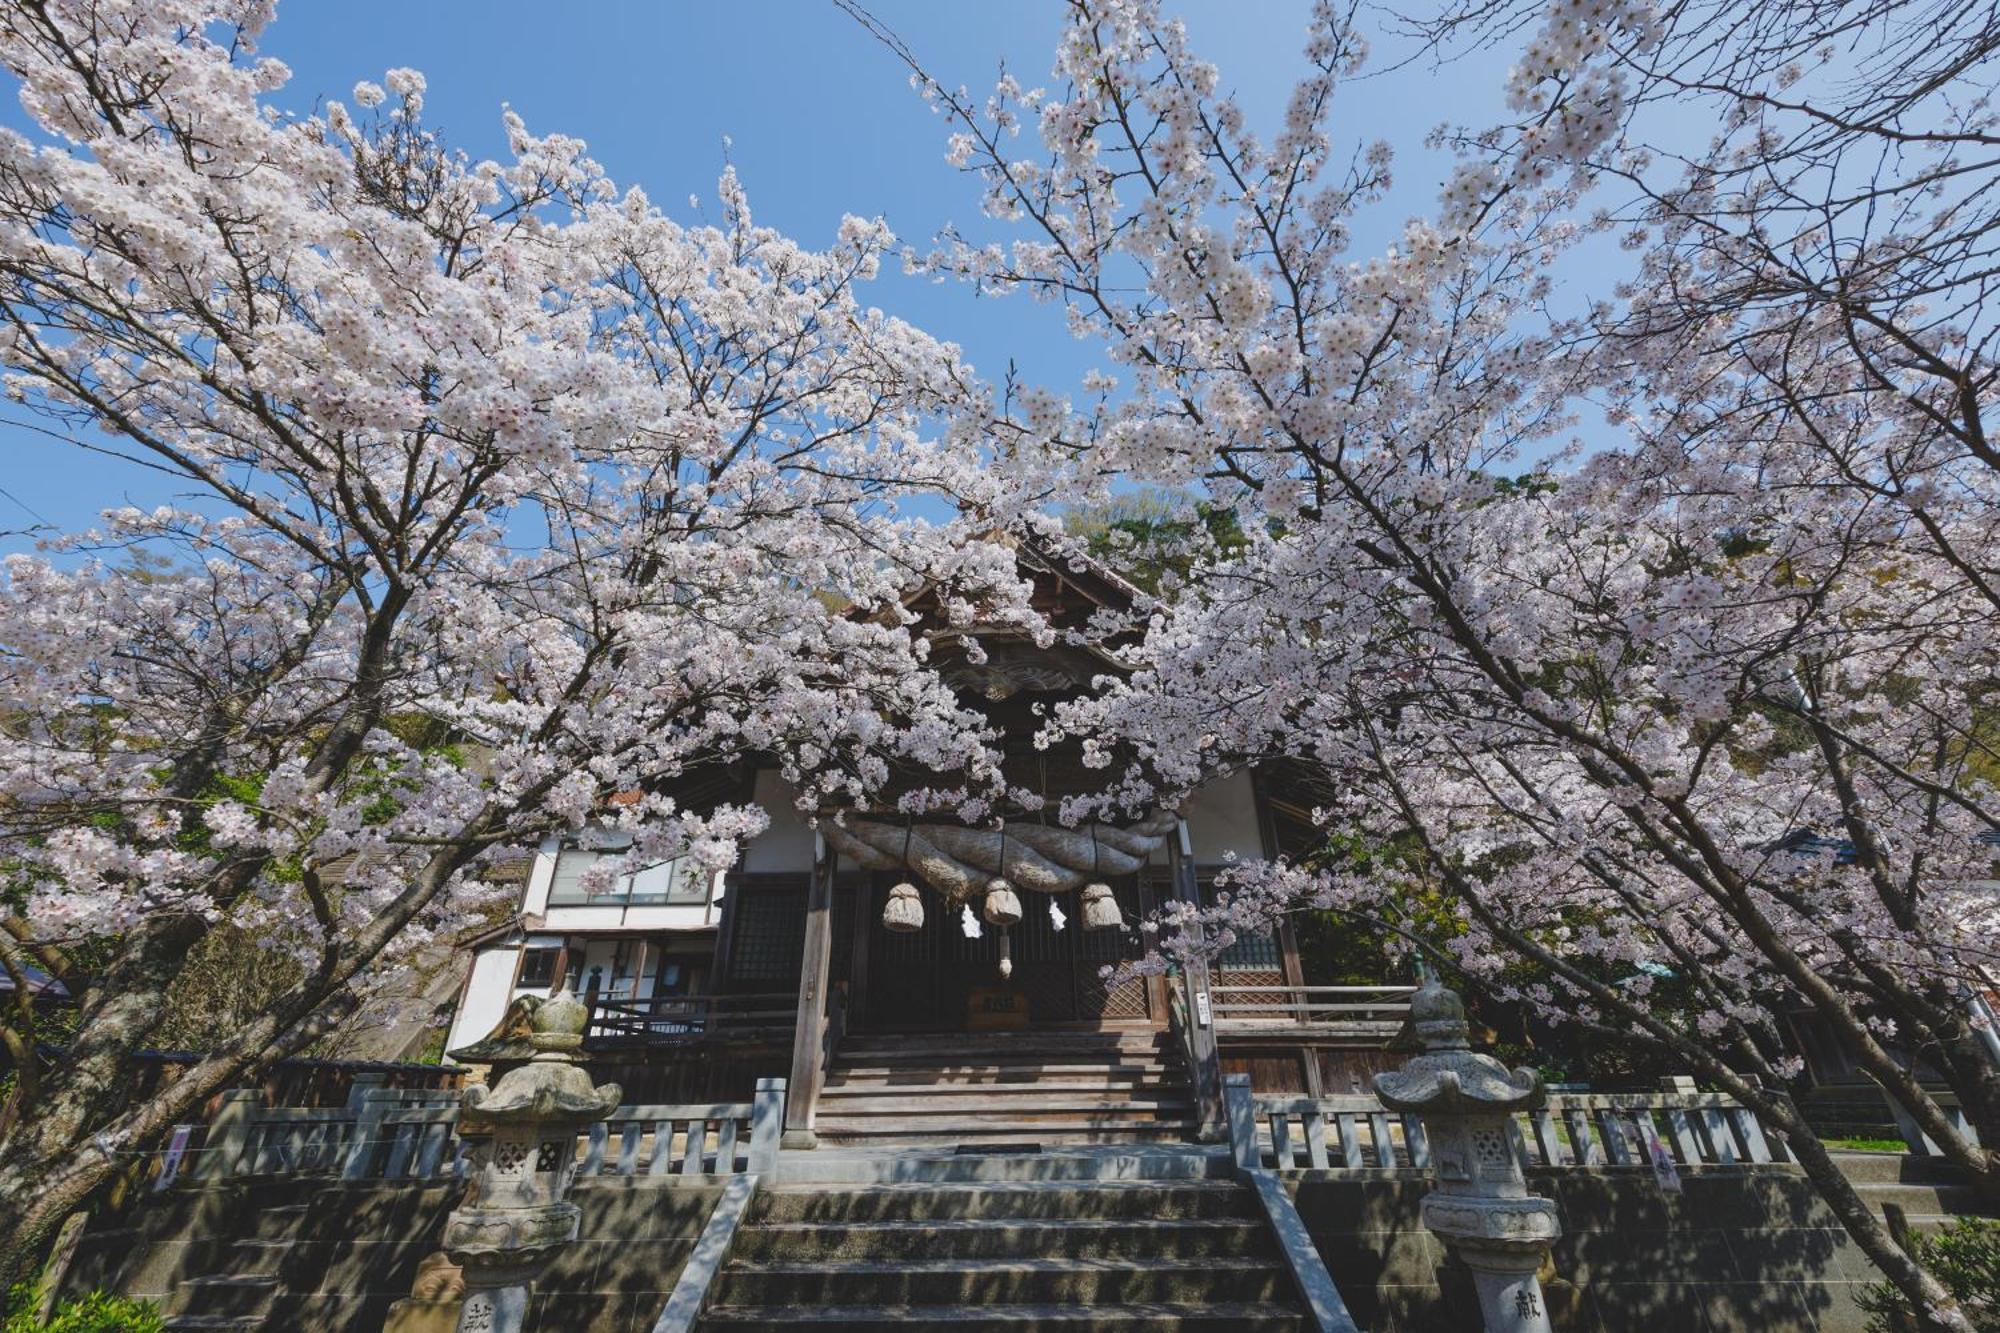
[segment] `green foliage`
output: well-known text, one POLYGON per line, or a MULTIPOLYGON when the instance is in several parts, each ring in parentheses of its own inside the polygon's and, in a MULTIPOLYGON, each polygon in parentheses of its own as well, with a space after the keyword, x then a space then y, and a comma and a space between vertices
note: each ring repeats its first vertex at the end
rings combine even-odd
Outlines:
POLYGON ((1167 573, 1184 579, 1191 571, 1199 553, 1211 549, 1225 552, 1243 544, 1243 533, 1234 511, 1204 502, 1194 504, 1194 518, 1185 517, 1186 505, 1169 492, 1142 489, 1119 497, 1103 508, 1070 510, 1063 515, 1067 532, 1083 539, 1090 553, 1148 592, 1158 592, 1167 573))
MULTIPOLYGON (((1974 1218, 1958 1218, 1937 1234, 1912 1237, 1912 1255, 1957 1299, 1977 1333, 2000 1333, 2000 1222, 1974 1218)), ((1868 1316, 1867 1333, 1898 1333, 1918 1327, 1909 1302, 1898 1289, 1884 1281, 1863 1290, 1858 1301, 1868 1316)))
POLYGON ((160 1333, 164 1326, 160 1312, 152 1303, 113 1295, 100 1291, 61 1300, 46 1323, 35 1316, 33 1287, 24 1283, 14 1288, 9 1294, 7 1319, 0 1333, 160 1333))
POLYGON ((1908 1151, 1908 1146, 1903 1140, 1860 1136, 1843 1137, 1822 1137, 1822 1144, 1831 1151, 1856 1152, 1904 1153, 1908 1151))

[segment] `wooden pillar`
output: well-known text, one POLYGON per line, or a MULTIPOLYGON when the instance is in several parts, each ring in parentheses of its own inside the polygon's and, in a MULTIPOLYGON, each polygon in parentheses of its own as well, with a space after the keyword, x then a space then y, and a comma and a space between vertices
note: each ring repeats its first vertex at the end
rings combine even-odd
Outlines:
POLYGON ((831 954, 831 902, 836 858, 822 838, 815 834, 815 864, 808 895, 803 952, 789 1089, 786 1101, 784 1147, 811 1148, 817 1145, 813 1127, 818 1099, 823 1083, 826 1004, 831 954))
MULTIPOLYGON (((1186 965, 1182 979, 1186 992, 1189 1048, 1194 1067, 1191 1071, 1199 1116, 1199 1136, 1206 1141, 1218 1138, 1225 1128, 1221 1070, 1213 1023, 1209 968, 1205 960, 1197 959, 1186 965)), ((1175 836, 1169 840, 1169 863, 1177 900, 1200 907, 1200 895, 1185 822, 1177 820, 1175 836)), ((1199 947, 1201 940, 1200 925, 1190 924, 1194 944, 1199 947)))
POLYGON ((868 992, 870 943, 875 920, 873 913, 873 880, 865 873, 856 875, 848 890, 854 895, 854 906, 847 1001, 847 1026, 850 1031, 865 1021, 868 992))
MULTIPOLYGON (((1286 916, 1276 926, 1274 937, 1279 947, 1285 984, 1294 990, 1290 997, 1296 1022, 1303 1025, 1310 1021, 1310 1006, 1304 991, 1305 981, 1296 932, 1290 916, 1286 916)), ((1276 860, 1281 851, 1265 770, 1254 766, 1250 771, 1250 782, 1263 856, 1268 860, 1276 860)), ((1316 1099, 1323 1095, 1319 1049, 1309 1041, 1303 1040, 1294 1048, 1305 1094, 1316 1099)))

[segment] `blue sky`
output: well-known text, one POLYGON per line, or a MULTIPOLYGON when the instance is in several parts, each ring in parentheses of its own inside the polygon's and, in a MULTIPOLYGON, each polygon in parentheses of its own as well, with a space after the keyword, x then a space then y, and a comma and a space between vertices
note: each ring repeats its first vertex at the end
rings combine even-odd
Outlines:
MULTIPOLYGON (((944 126, 909 89, 906 69, 829 0, 735 0, 726 6, 673 0, 607 0, 553 6, 545 0, 284 0, 261 48, 292 66, 293 82, 276 100, 299 111, 399 65, 421 69, 429 80, 425 117, 475 157, 501 152, 500 107, 510 103, 535 131, 581 136, 616 181, 642 186, 658 205, 686 217, 690 194, 711 202, 725 155, 736 164, 758 218, 813 246, 829 242, 843 213, 883 214, 902 237, 921 243, 945 223, 978 224, 976 183, 944 163, 944 126)), ((1346 85, 1335 129, 1358 143, 1384 137, 1398 149, 1397 194, 1374 237, 1357 228, 1357 253, 1392 239, 1404 215, 1429 209, 1447 164, 1421 141, 1440 120, 1483 121, 1498 112, 1502 56, 1440 70, 1418 65, 1346 85)), ((1061 0, 873 0, 871 12, 901 35, 941 80, 984 90, 1004 61, 1027 84, 1043 83, 1062 18, 1061 0)), ((997 378, 1012 358, 1028 378, 1068 387, 1096 360, 1097 346, 1071 340, 1056 310, 1016 300, 975 299, 967 289, 885 274, 865 299, 962 345, 980 370, 997 378)), ((16 427, 0 426, 0 552, 25 546, 18 530, 39 520, 64 531, 86 526, 104 506, 172 499, 158 475, 91 457, 16 427)), ((1257 123, 1273 123, 1297 74, 1308 0, 1167 0, 1257 123)), ((18 125, 23 118, 8 88, 0 119, 18 125)), ((1394 56, 1394 44, 1378 39, 1377 55, 1394 56)))

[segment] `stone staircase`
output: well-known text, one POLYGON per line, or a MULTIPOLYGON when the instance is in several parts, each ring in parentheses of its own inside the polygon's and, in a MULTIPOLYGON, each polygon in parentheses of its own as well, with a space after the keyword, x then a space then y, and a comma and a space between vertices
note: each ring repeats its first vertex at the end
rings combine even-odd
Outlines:
POLYGON ((1881 1214, 1886 1203, 1900 1207, 1911 1226, 1920 1231, 1935 1230, 1956 1216, 1988 1214, 1961 1170, 1945 1160, 1889 1153, 1834 1152, 1835 1162, 1874 1212, 1881 1214))
POLYGON ((1182 1141, 1194 1129, 1195 1108, 1185 1072, 1169 1034, 1152 1032, 1016 1032, 848 1036, 833 1055, 818 1106, 815 1129, 822 1140, 838 1145, 999 1144, 1072 1144, 1182 1141))
POLYGON ((1799 1097, 1799 1110, 1817 1133, 1824 1137, 1897 1140, 1901 1137, 1885 1098, 1876 1086, 1868 1085, 1832 1085, 1812 1088, 1799 1097))
POLYGON ((1234 1180, 1081 1180, 1003 1179, 983 1182, 783 1186, 761 1194, 718 1280, 700 1328, 714 1333, 804 1329, 1103 1330, 1109 1333, 1299 1330, 1308 1326, 1292 1280, 1253 1193, 1234 1180))
POLYGON ((309 1216, 306 1204, 289 1204, 259 1209, 254 1235, 230 1242, 218 1272, 184 1279, 174 1288, 164 1323, 167 1329, 262 1329, 270 1326, 273 1307, 285 1290, 281 1269, 297 1243, 297 1234, 309 1216))

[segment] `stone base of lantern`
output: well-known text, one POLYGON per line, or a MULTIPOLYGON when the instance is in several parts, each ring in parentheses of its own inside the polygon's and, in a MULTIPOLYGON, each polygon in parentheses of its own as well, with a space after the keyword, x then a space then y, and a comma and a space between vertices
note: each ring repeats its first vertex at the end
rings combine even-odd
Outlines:
POLYGON ((1425 1226, 1442 1239, 1457 1245, 1469 1246, 1498 1255, 1512 1255, 1516 1261, 1538 1268, 1541 1257, 1561 1234, 1556 1207, 1550 1200, 1534 1196, 1493 1198, 1434 1193, 1423 1198, 1419 1212, 1425 1226))
POLYGON ((1426 1197, 1419 1210, 1426 1227, 1446 1243, 1469 1272, 1487 1333, 1551 1333, 1553 1325, 1539 1275, 1560 1228, 1553 1203, 1533 1196, 1516 1198, 1474 1198, 1435 1194, 1426 1197))
POLYGON ((456 1333, 519 1333, 525 1326, 530 1294, 530 1284, 523 1282, 503 1287, 474 1289, 468 1292, 456 1333))
POLYGON ((453 1212, 443 1237, 447 1253, 465 1272, 468 1285, 487 1285, 477 1280, 488 1275, 519 1270, 532 1276, 580 1233, 581 1210, 575 1205, 566 1202, 517 1208, 474 1205, 453 1212))
POLYGON ((1537 1273, 1514 1270, 1503 1272, 1482 1269, 1468 1259, 1467 1263, 1488 1333, 1551 1333, 1553 1327, 1537 1273))
POLYGON ((447 1253, 463 1270, 467 1289, 458 1328, 463 1333, 513 1333, 523 1327, 532 1285, 558 1253, 579 1235, 581 1211, 567 1202, 515 1208, 474 1205, 455 1211, 448 1221, 444 1238, 447 1253))

